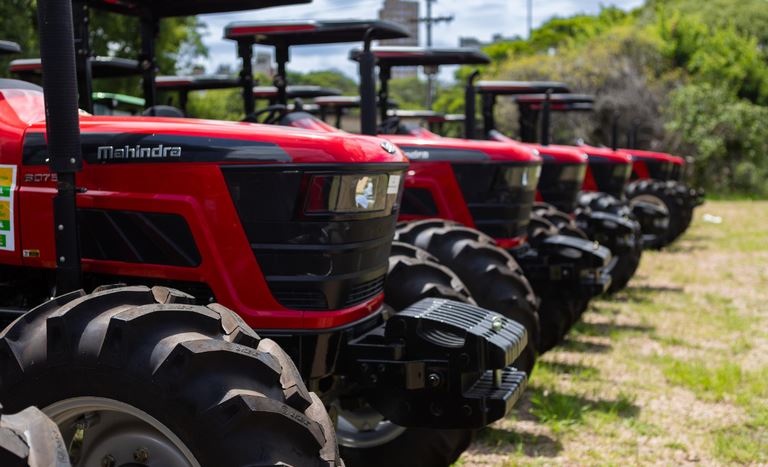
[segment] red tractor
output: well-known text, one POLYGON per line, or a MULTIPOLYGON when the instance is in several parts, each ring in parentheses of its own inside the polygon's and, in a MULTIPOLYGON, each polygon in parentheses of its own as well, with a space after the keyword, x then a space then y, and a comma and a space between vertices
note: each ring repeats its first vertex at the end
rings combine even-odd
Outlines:
MULTIPOLYGON (((691 190, 683 184, 673 180, 673 174, 682 174, 685 160, 667 154, 618 149, 618 119, 612 127, 612 148, 598 148, 581 144, 590 154, 600 157, 599 150, 603 153, 621 153, 629 155, 632 160, 632 168, 627 175, 622 191, 618 185, 599 189, 621 199, 626 198, 643 229, 645 246, 651 248, 660 248, 668 244, 681 235, 690 223, 694 207, 701 203, 700 197, 695 190, 691 190), (636 181, 629 184, 630 177, 636 181)), ((521 137, 526 141, 537 141, 537 128, 540 127, 539 140, 549 138, 550 112, 592 111, 594 96, 570 94, 565 86, 550 91, 560 94, 544 93, 515 96, 520 112, 521 137)))
MULTIPOLYGON (((537 201, 557 201, 554 207, 536 203, 532 220, 531 238, 536 246, 536 237, 543 231, 550 235, 556 232, 569 236, 596 241, 610 249, 613 256, 609 262, 606 271, 612 279, 609 291, 617 291, 625 286, 634 273, 639 263, 641 252, 639 233, 636 223, 626 218, 625 213, 595 212, 591 209, 580 209, 576 225, 568 214, 574 212, 585 173, 590 176, 590 170, 584 168, 586 157, 581 149, 543 145, 526 145, 543 157, 542 171, 537 188, 537 201)), ((386 98, 390 69, 395 66, 437 66, 443 64, 488 64, 490 60, 488 56, 477 50, 463 48, 455 49, 424 49, 416 47, 378 47, 374 51, 380 67, 381 85, 380 100, 386 98)), ((473 73, 468 80, 465 103, 465 119, 451 119, 465 122, 465 138, 475 139, 475 120, 476 90, 474 82, 479 73, 473 73)), ((397 119, 390 119, 399 132, 427 137, 432 134, 414 125, 398 125, 397 119)), ((494 93, 520 92, 521 88, 517 87, 510 88, 502 82, 492 89, 494 93)), ((520 144, 494 131, 488 131, 491 139, 520 146, 520 144)), ((585 306, 584 302, 574 315, 578 316, 585 306)), ((408 199, 408 189, 404 196, 404 208, 408 199)), ((442 120, 432 118, 434 125, 442 120)), ((383 119, 385 112, 381 109, 383 119)))
MULTIPOLYGON (((89 51, 86 4, 75 1, 76 35, 70 1, 38 0, 43 88, 16 80, 0 80, 0 206, 4 206, 0 237, 3 313, 19 317, 0 334, 0 403, 12 411, 36 404, 60 427, 74 465, 341 465, 334 430, 326 405, 358 435, 346 450, 353 463, 447 464, 461 454, 474 430, 506 415, 525 387, 525 374, 510 366, 526 345, 526 329, 509 319, 467 303, 445 300, 439 292, 456 277, 409 249, 397 256, 386 286, 400 292, 390 298, 409 302, 393 315, 384 292, 407 158, 392 144, 379 138, 258 125, 155 117, 97 117, 78 114, 77 96, 89 107, 91 63, 87 53, 75 54, 73 34, 80 52, 89 51), (369 457, 372 445, 381 448, 379 457, 369 457)), ((150 107, 155 101, 153 38, 161 18, 298 3, 294 1, 126 1, 90 0, 87 6, 139 17, 141 23, 145 98, 150 107)), ((404 36, 403 29, 386 22, 360 22, 369 40, 404 36)))
MULTIPOLYGON (((534 152, 516 143, 498 143, 442 138, 420 127, 404 128, 397 117, 393 118, 389 104, 388 85, 391 67, 424 64, 434 66, 447 63, 476 63, 479 57, 474 53, 457 53, 449 50, 436 50, 401 53, 396 49, 382 56, 379 48, 353 52, 353 58, 363 63, 367 53, 378 63, 381 82, 378 98, 381 123, 376 130, 405 151, 411 160, 401 211, 398 239, 428 250, 459 275, 480 305, 501 311, 513 296, 520 304, 521 292, 495 285, 512 283, 498 271, 498 264, 505 264, 510 271, 516 271, 518 262, 540 300, 539 315, 541 336, 538 351, 547 351, 561 340, 586 306, 590 298, 604 291, 611 279, 603 271, 611 256, 607 250, 582 238, 560 235, 549 222, 541 218, 530 219, 540 166, 534 152)), ((359 102, 361 114, 374 114, 366 108, 364 95, 359 101, 348 98, 318 98, 315 102, 323 109, 336 111, 338 121, 342 109, 359 102)), ((431 117, 429 112, 411 113, 407 117, 431 117)), ((302 127, 310 125, 308 118, 302 118, 302 127)), ((325 125, 316 122, 318 129, 325 125)))

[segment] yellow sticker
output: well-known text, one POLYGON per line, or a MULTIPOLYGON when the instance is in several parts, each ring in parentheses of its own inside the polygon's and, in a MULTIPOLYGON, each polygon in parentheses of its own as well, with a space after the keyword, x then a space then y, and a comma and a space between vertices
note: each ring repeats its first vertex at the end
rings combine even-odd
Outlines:
POLYGON ((13 185, 13 169, 9 167, 0 167, 0 186, 9 187, 13 185))
POLYGON ((0 201, 0 221, 8 221, 11 219, 10 202, 8 201, 0 201))

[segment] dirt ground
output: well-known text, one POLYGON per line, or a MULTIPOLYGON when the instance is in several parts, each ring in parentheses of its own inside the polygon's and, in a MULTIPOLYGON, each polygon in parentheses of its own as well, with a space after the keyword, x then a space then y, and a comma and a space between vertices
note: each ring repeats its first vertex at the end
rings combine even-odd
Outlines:
POLYGON ((710 202, 697 209, 693 226, 683 237, 665 251, 645 253, 639 271, 627 290, 609 299, 596 301, 562 347, 545 355, 537 367, 525 397, 511 415, 484 430, 456 465, 466 466, 529 465, 734 465, 768 465, 768 202, 710 202))

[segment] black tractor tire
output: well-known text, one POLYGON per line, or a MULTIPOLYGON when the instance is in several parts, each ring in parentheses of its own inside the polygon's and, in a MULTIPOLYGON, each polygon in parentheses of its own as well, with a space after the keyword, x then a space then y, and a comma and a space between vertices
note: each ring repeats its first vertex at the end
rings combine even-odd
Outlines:
POLYGON ((448 268, 439 263, 437 259, 426 251, 411 245, 401 242, 393 242, 389 260, 389 270, 385 284, 385 300, 388 305, 399 311, 425 298, 443 298, 471 304, 476 304, 469 291, 462 281, 448 268))
MULTIPOLYGON (((611 249, 613 257, 609 270, 612 280, 606 294, 614 294, 624 289, 632 278, 640 265, 643 249, 642 232, 628 204, 606 193, 599 192, 581 193, 577 214, 577 219, 581 216, 587 216, 590 211, 607 212, 634 221, 636 225, 633 234, 632 247, 626 251, 619 253, 615 249, 611 249)), ((610 247, 612 239, 598 232, 586 232, 589 239, 610 247)))
POLYGON ((666 247, 682 235, 690 224, 693 214, 693 205, 688 201, 689 197, 679 182, 671 181, 647 180, 639 180, 630 184, 626 191, 627 199, 630 204, 637 199, 642 199, 666 207, 669 213, 669 225, 667 231, 660 240, 659 248, 666 247))
MULTIPOLYGON (((427 466, 444 467, 453 464, 468 447, 474 438, 474 430, 444 430, 413 428, 406 428, 396 438, 379 445, 368 447, 353 447, 344 445, 344 436, 341 436, 340 451, 347 467, 427 466)), ((476 304, 466 287, 452 271, 439 263, 436 258, 424 250, 402 242, 394 242, 389 260, 389 271, 385 285, 385 302, 398 312, 425 298, 442 298, 472 304, 476 304)))
POLYGON ((587 235, 576 223, 573 217, 567 213, 559 210, 555 207, 546 203, 536 203, 533 212, 534 214, 542 217, 554 225, 557 229, 557 234, 567 236, 589 240, 587 235))
POLYGON ((72 445, 80 439, 73 465, 128 465, 150 457, 158 465, 238 466, 280 464, 318 466, 341 465, 332 424, 322 404, 306 388, 293 362, 273 340, 262 339, 233 312, 218 304, 195 306, 193 297, 169 288, 136 286, 130 287, 102 287, 87 295, 80 290, 52 299, 19 318, 0 334, 0 402, 11 411, 34 405, 40 407, 59 427, 72 455, 72 445), (136 425, 159 447, 146 450, 135 438, 136 425))
POLYGON ((395 240, 414 245, 427 251, 457 275, 465 285, 479 306, 491 310, 516 321, 526 328, 529 338, 527 347, 513 366, 530 375, 535 363, 540 333, 539 317, 537 312, 538 302, 534 293, 522 270, 510 254, 496 245, 493 239, 478 231, 453 222, 440 219, 428 219, 419 221, 401 223, 396 230, 395 240))
POLYGON ((0 466, 7 467, 70 467, 69 457, 66 446, 57 426, 45 414, 35 407, 29 407, 15 414, 0 416, 0 466))

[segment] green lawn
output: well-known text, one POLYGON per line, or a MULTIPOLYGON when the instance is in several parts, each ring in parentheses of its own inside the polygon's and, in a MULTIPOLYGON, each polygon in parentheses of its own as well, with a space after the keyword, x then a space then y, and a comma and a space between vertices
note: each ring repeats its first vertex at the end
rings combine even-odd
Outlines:
POLYGON ((564 345, 540 359, 526 397, 509 417, 482 431, 473 447, 464 455, 457 465, 513 465, 590 464, 613 465, 701 463, 705 465, 742 464, 768 464, 768 202, 746 201, 713 201, 697 209, 693 227, 674 245, 662 252, 646 252, 639 272, 627 290, 610 299, 596 301, 564 345), (704 213, 722 217, 721 225, 702 221, 704 213))

